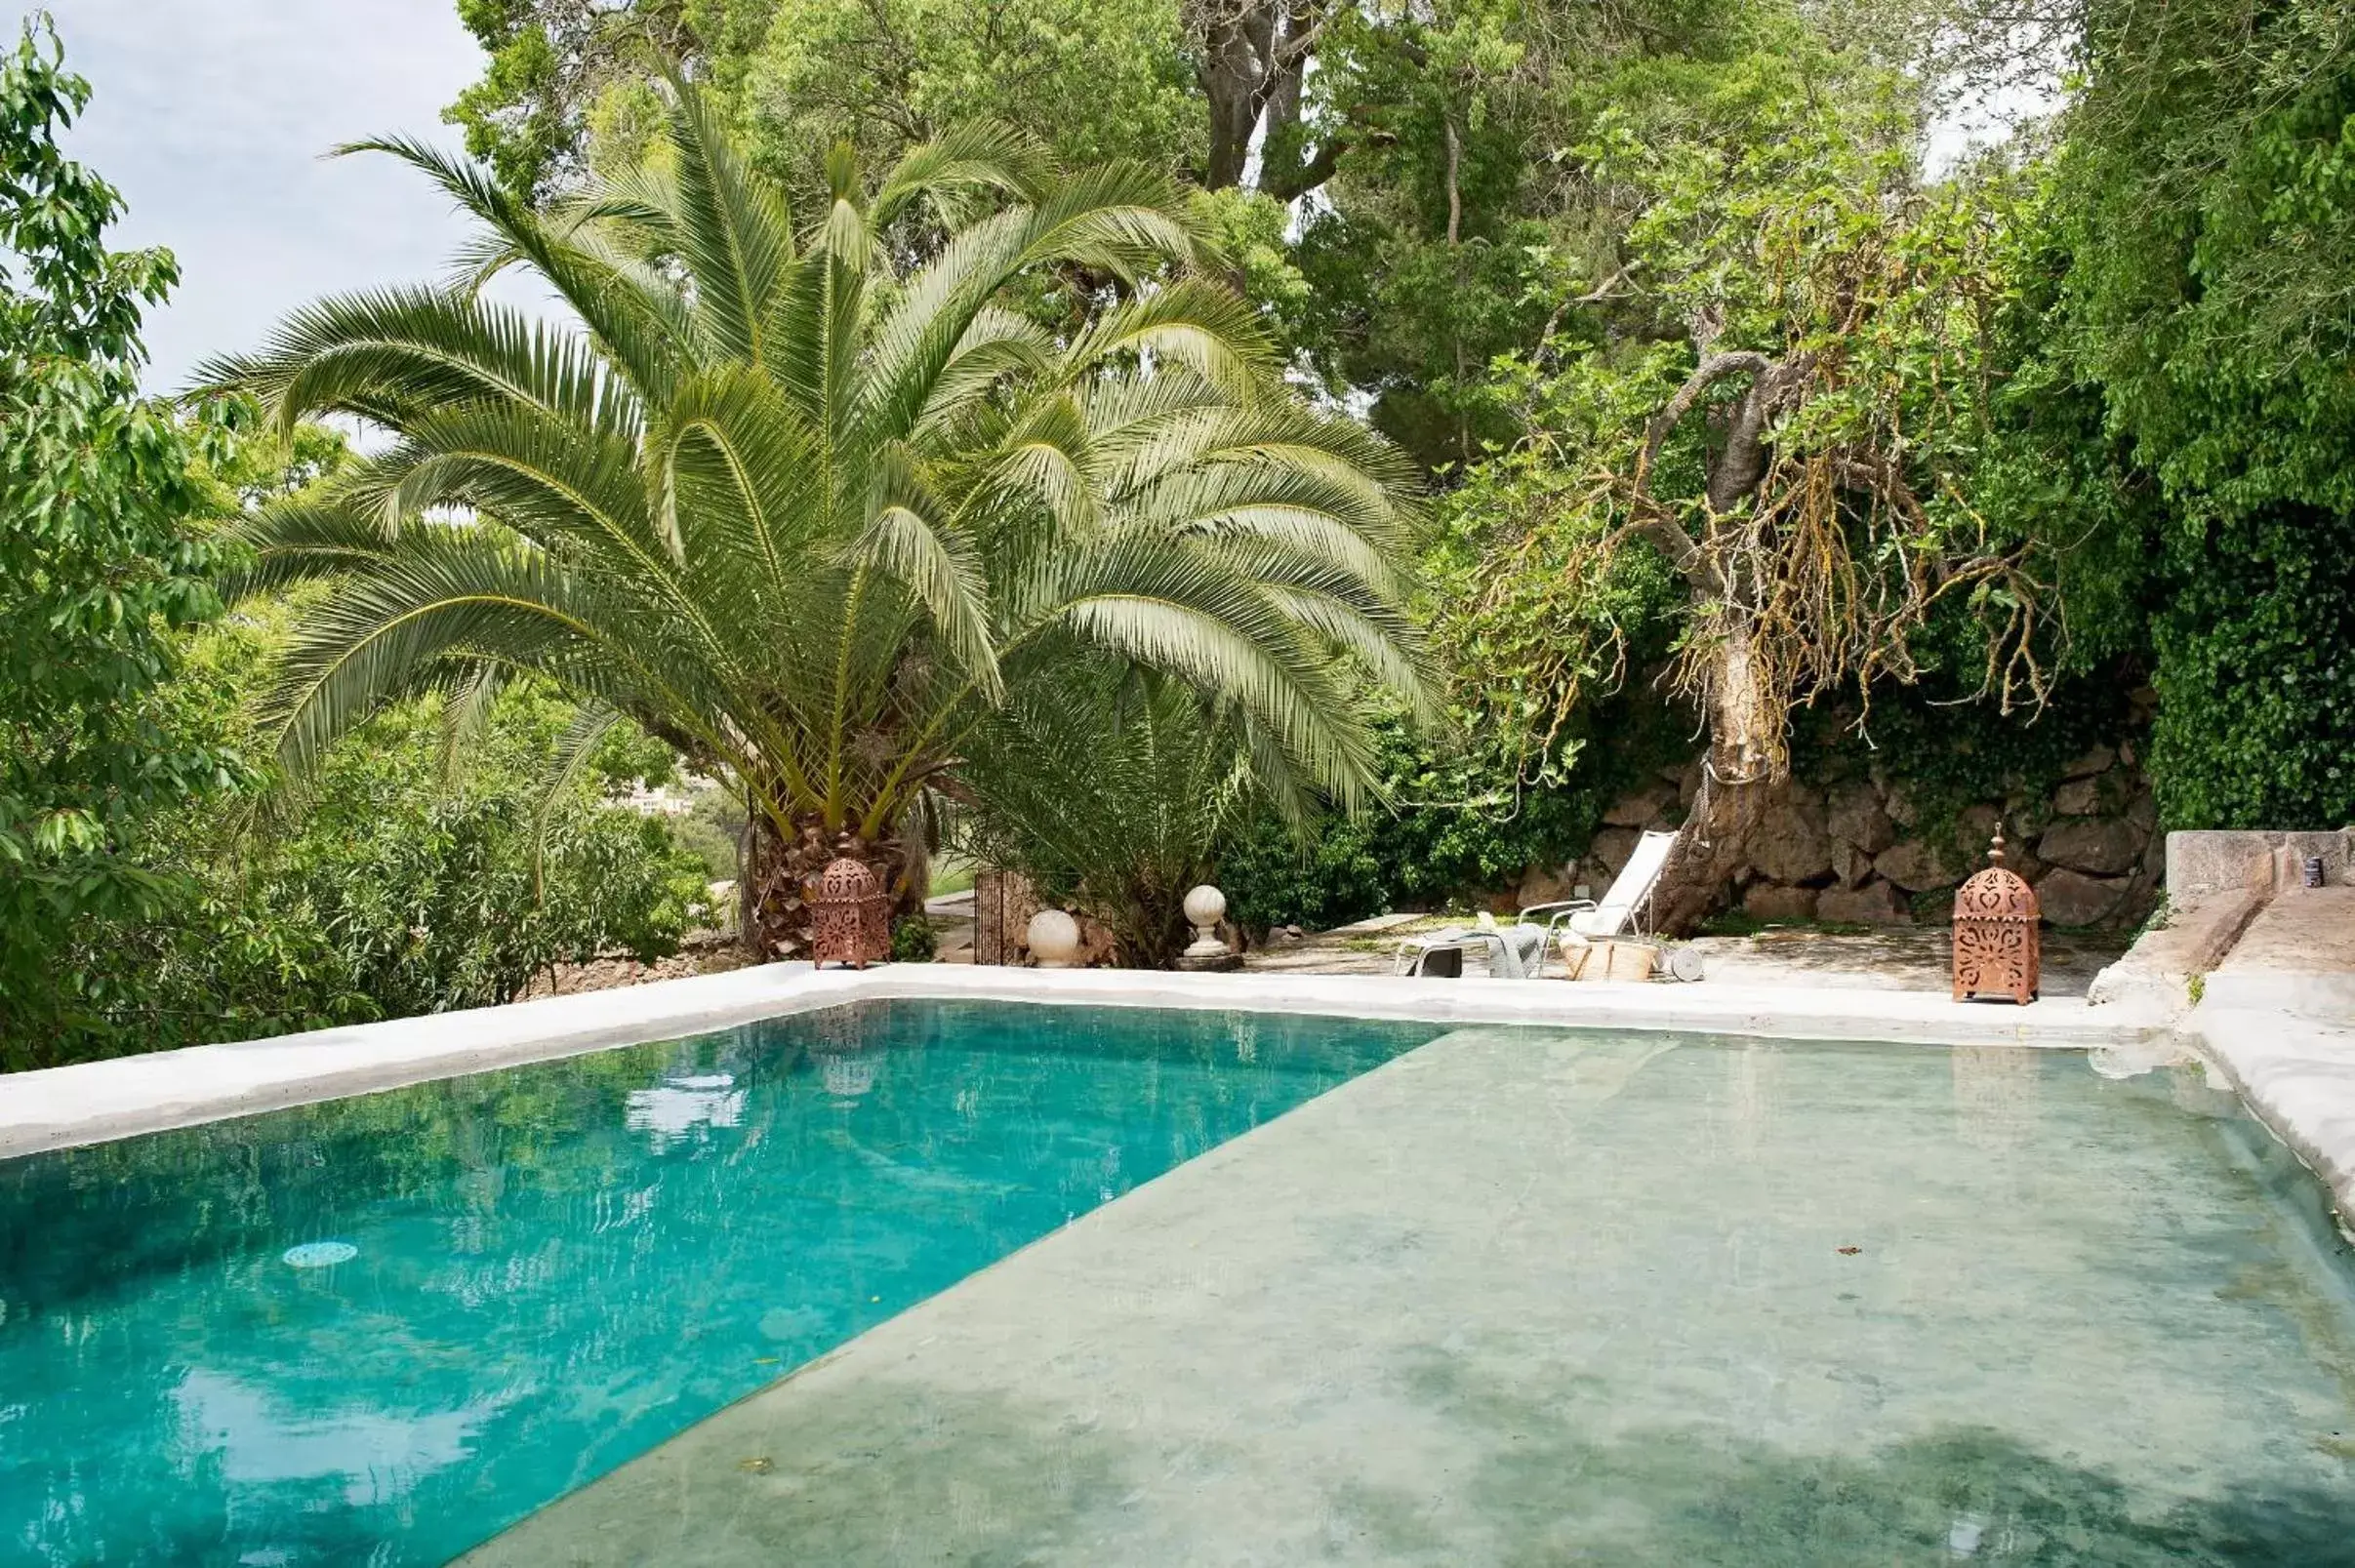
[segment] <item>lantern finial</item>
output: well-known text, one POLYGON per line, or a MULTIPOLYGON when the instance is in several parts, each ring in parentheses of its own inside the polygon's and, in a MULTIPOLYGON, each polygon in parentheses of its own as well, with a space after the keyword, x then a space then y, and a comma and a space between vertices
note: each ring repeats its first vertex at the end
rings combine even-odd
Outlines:
POLYGON ((2001 866, 2005 856, 2005 842, 1999 823, 1994 832, 1988 854, 1990 864, 2001 866))

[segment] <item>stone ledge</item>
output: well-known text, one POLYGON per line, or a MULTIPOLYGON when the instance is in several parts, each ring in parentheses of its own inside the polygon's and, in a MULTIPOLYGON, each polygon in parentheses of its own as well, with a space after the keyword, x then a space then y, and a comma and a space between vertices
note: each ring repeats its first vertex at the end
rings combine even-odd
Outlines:
POLYGON ((2249 887, 2216 894, 2188 907, 2172 910, 2166 926, 2144 933, 2125 955, 2095 976, 2086 999, 2094 1006, 2130 1002, 2177 1014, 2192 1007, 2191 978, 2207 974, 2224 959, 2267 904, 2264 893, 2249 887))
POLYGON ((2166 836, 2166 883, 2172 902, 2194 905, 2215 894, 2253 888, 2265 892, 2295 886, 2303 858, 2318 856, 2324 860, 2326 882, 2343 885, 2355 871, 2348 829, 2322 831, 2239 830, 2173 831, 2166 836))
POLYGON ((2355 1238, 2355 1027, 2284 1018, 2277 1010, 2217 1006, 2213 997, 2203 1002, 2193 1021, 2204 1053, 2224 1074, 2253 1112, 2325 1182, 2335 1196, 2341 1228, 2355 1238))
POLYGON ((1116 970, 1042 971, 993 966, 886 965, 857 973, 787 964, 489 1008, 0 1076, 0 1157, 96 1142, 646 1041, 675 1038, 868 998, 965 998, 1078 1005, 1211 1008, 1463 1023, 1537 1024, 1587 1028, 1686 1031, 1921 1045, 2004 1045, 2137 1051, 2167 1037, 2168 1020, 2155 1011, 2049 998, 2029 1008, 1953 1003, 1940 993, 1706 985, 1567 985, 1560 981, 1463 981, 1284 974, 1199 975, 1116 970))

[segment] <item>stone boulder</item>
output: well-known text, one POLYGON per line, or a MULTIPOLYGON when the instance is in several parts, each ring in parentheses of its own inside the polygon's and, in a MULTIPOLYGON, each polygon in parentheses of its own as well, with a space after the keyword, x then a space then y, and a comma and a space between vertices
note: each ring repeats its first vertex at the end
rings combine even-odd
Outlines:
POLYGON ((1779 790, 1766 807, 1759 824, 1750 861, 1758 872, 1772 882, 1797 883, 1824 878, 1832 873, 1832 844, 1827 832, 1824 803, 1812 791, 1791 787, 1779 790))
POLYGON ((1538 865, 1533 864, 1524 871, 1515 890, 1516 909, 1571 899, 1574 879, 1570 867, 1538 865))
POLYGON ((1839 883, 1845 887, 1858 887, 1871 878, 1874 873, 1873 856, 1855 845, 1842 845, 1835 848, 1833 859, 1833 869, 1839 883))
POLYGON ((2036 842, 2037 857, 2056 866, 2096 875, 2116 875, 2134 867, 2145 845, 2145 835, 2127 820, 2118 818, 2078 817, 2057 819, 2036 842))
POLYGON ((1816 896, 1815 918, 1828 922, 1880 924, 1909 924, 1912 919, 1910 901, 1900 889, 1888 882, 1876 880, 1860 887, 1825 889, 1816 896))
POLYGON ((2052 809, 2056 815, 2063 817, 2089 816, 2097 813, 2101 806, 2101 781, 2097 776, 2068 780, 2055 789, 2051 798, 2052 809))
POLYGON ((1612 878, 1626 865, 1640 837, 1639 830, 1623 827, 1605 827, 1598 830, 1589 844, 1588 860, 1604 868, 1605 882, 1612 878))
POLYGON ((2068 764, 2063 771, 2064 778, 2077 779, 2107 772, 2118 760, 2118 753, 2108 746, 2097 744, 2068 764))
POLYGON ((1851 846, 1869 858, 1895 843, 1896 826, 1870 785, 1857 785, 1838 791, 1829 802, 1825 828, 1835 845, 1851 846))
POLYGON ((2110 918, 2122 907, 2131 889, 2126 879, 2107 879, 2086 875, 2066 867, 2053 869, 2035 885, 2044 919, 2055 925, 2080 927, 2096 925, 2110 918))
POLYGON ((1742 909, 1754 918, 1771 922, 1793 922, 1809 920, 1815 917, 1819 897, 1814 890, 1762 882, 1752 885, 1742 900, 1742 909))
POLYGON ((1601 822, 1609 826, 1644 828, 1657 824, 1666 810, 1677 802, 1680 793, 1673 783, 1658 783, 1648 786, 1631 791, 1612 803, 1603 814, 1601 822))
POLYGON ((1970 869, 1958 851, 1931 838, 1903 840, 1876 856, 1874 865, 1883 878, 1908 892, 1918 892, 1954 885, 1970 869))

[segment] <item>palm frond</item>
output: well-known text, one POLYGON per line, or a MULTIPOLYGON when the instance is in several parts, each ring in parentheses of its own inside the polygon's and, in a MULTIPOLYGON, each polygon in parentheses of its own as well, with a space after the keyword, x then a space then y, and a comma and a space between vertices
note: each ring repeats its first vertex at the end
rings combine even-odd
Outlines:
POLYGON ((401 427, 409 412, 454 403, 496 400, 525 404, 596 432, 633 433, 641 407, 631 390, 608 375, 585 339, 504 305, 438 288, 414 286, 330 298, 287 317, 259 353, 216 358, 199 368, 200 388, 252 394, 277 428, 288 432, 301 421, 339 413, 401 427))
POLYGON ((415 139, 394 137, 351 142, 337 149, 339 156, 370 151, 392 156, 428 178, 482 226, 459 257, 461 297, 476 298, 490 279, 512 265, 528 265, 569 304, 617 368, 642 393, 655 396, 675 371, 686 346, 681 313, 668 289, 651 290, 595 251, 579 246, 577 221, 551 225, 530 205, 478 167, 415 139))
POLYGON ((352 506, 344 497, 306 494, 273 500, 223 530, 223 542, 231 547, 232 565, 218 581, 223 598, 233 603, 305 583, 364 571, 388 556, 398 537, 397 519, 387 519, 381 507, 352 506))
POLYGON ((757 367, 767 362, 769 347, 765 334, 776 296, 797 253, 783 189, 753 174, 704 94, 673 77, 667 130, 676 203, 672 240, 694 288, 698 316, 709 339, 727 356, 757 367))

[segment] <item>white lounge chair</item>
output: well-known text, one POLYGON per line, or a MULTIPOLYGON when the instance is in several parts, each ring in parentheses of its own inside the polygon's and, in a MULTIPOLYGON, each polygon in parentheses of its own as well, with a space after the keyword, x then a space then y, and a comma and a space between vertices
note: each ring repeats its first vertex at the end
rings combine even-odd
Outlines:
POLYGON ((1643 834, 1629 859, 1600 903, 1592 900, 1556 901, 1523 909, 1518 921, 1524 925, 1541 920, 1547 934, 1565 947, 1634 932, 1642 935, 1649 914, 1652 894, 1681 835, 1678 831, 1651 830, 1643 834))
POLYGON ((1456 956, 1445 972, 1450 979, 1460 976, 1462 954, 1485 948, 1491 978, 1522 979, 1536 977, 1542 970, 1551 933, 1543 926, 1524 922, 1501 929, 1492 916, 1482 913, 1476 928, 1450 927, 1435 933, 1401 940, 1394 964, 1394 974, 1420 976, 1434 974, 1433 959, 1446 953, 1456 956))

